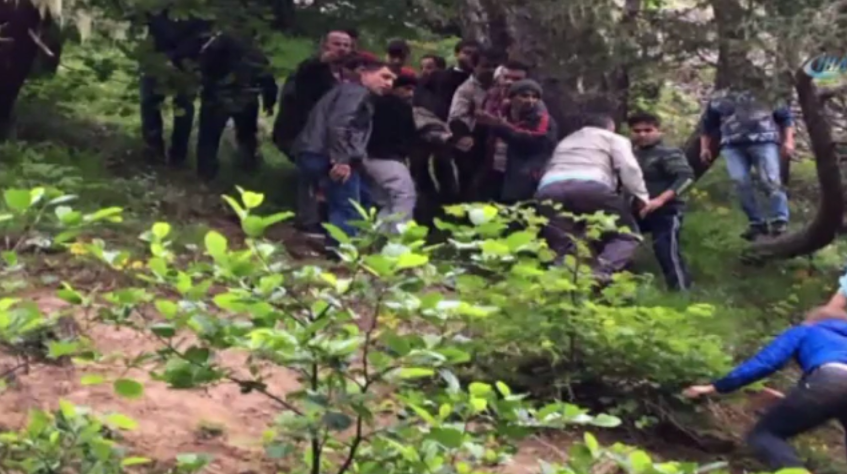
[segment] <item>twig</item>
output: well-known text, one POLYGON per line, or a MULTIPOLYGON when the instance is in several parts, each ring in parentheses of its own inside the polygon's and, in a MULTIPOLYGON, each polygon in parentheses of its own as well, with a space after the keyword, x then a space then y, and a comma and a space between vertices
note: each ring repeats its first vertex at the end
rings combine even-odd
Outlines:
POLYGON ((32 29, 28 29, 28 33, 30 37, 37 46, 46 54, 50 57, 54 59, 55 55, 32 29))

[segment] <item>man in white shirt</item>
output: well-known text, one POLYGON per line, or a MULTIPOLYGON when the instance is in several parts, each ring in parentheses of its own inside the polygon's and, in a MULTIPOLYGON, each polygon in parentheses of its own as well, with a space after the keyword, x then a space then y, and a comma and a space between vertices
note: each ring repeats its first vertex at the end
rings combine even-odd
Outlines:
MULTIPOLYGON (((568 136, 558 144, 539 184, 536 199, 541 202, 551 201, 562 205, 562 211, 577 215, 589 215, 600 211, 616 217, 618 227, 628 227, 632 233, 612 231, 604 233, 599 243, 597 263, 593 266, 595 275, 601 281, 608 281, 613 274, 623 270, 631 260, 641 240, 637 233, 637 226, 629 204, 618 191, 619 187, 635 199, 635 204, 642 216, 646 215, 656 209, 656 203, 651 202, 639 164, 633 153, 631 142, 626 138, 616 134, 614 122, 609 115, 597 114, 587 117, 582 128, 568 136)), ((585 231, 583 223, 561 215, 547 206, 542 206, 542 212, 550 221, 544 233, 550 247, 558 256, 557 263, 574 250, 573 237, 581 238, 585 231)))

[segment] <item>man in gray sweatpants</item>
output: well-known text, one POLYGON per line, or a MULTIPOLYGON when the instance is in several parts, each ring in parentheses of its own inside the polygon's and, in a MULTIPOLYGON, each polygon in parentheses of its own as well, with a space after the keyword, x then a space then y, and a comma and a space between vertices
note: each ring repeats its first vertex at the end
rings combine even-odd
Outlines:
MULTIPOLYGON (((563 211, 576 215, 589 215, 599 211, 616 217, 618 227, 628 227, 632 232, 637 232, 637 225, 628 202, 618 192, 618 184, 635 199, 642 217, 658 207, 649 197, 640 166, 633 153, 630 141, 614 132, 615 127, 610 115, 590 115, 585 121, 585 126, 567 137, 558 144, 541 180, 535 198, 542 203, 549 201, 562 205, 563 211)), ((612 231, 605 233, 601 239, 597 262, 592 266, 597 279, 602 282, 609 281, 613 274, 623 270, 631 260, 641 240, 639 235, 612 231)), ((560 214, 551 208, 542 206, 541 213, 550 220, 544 231, 544 235, 550 247, 558 256, 560 261, 574 249, 573 237, 581 237, 585 230, 583 224, 560 214)))
POLYGON ((412 72, 403 73, 395 80, 390 94, 374 98, 374 108, 373 129, 368 145, 368 156, 363 162, 372 198, 380 208, 379 217, 387 223, 392 231, 397 231, 397 225, 411 220, 415 208, 417 197, 414 183, 406 160, 417 138, 417 131, 413 115, 412 102, 417 80, 412 72))

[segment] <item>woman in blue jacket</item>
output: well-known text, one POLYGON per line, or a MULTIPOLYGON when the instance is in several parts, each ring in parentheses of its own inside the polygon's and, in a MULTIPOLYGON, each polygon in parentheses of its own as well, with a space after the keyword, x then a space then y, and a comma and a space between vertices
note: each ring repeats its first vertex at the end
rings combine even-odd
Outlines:
POLYGON ((724 377, 710 385, 691 386, 683 392, 685 396, 691 399, 714 393, 730 393, 766 377, 779 370, 794 358, 803 370, 803 376, 798 385, 762 417, 748 436, 747 441, 758 458, 774 470, 804 467, 796 452, 788 443, 788 439, 815 428, 835 418, 847 429, 847 313, 829 308, 819 308, 808 316, 804 324, 787 330, 757 354, 724 377))

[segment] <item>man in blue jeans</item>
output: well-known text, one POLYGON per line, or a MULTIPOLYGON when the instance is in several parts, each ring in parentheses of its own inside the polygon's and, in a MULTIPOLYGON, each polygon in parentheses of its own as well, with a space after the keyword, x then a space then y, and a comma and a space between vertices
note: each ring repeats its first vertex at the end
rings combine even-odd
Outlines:
MULTIPOLYGON (((311 111, 306 124, 294 143, 293 150, 297 164, 303 178, 321 182, 327 201, 329 222, 351 236, 356 235, 356 229, 351 225, 351 221, 362 220, 353 203, 361 203, 366 207, 368 195, 362 175, 362 162, 367 156, 367 145, 371 134, 374 108, 372 97, 383 95, 391 90, 395 76, 386 63, 375 60, 366 60, 360 65, 360 78, 336 86, 322 97, 311 111)), ((330 241, 329 246, 337 244, 330 241)))
POLYGON ((766 106, 749 92, 728 91, 721 93, 710 102, 703 120, 703 133, 701 137, 701 160, 711 162, 714 158, 710 152, 711 137, 719 132, 721 136, 721 152, 726 157, 728 171, 738 190, 742 208, 749 220, 749 228, 741 237, 751 241, 768 234, 778 236, 786 231, 789 219, 788 199, 781 178, 781 159, 788 159, 795 149, 793 119, 790 109, 784 106, 775 109, 766 106), (762 215, 755 196, 752 175, 754 167, 769 202, 769 212, 766 217, 762 215))

